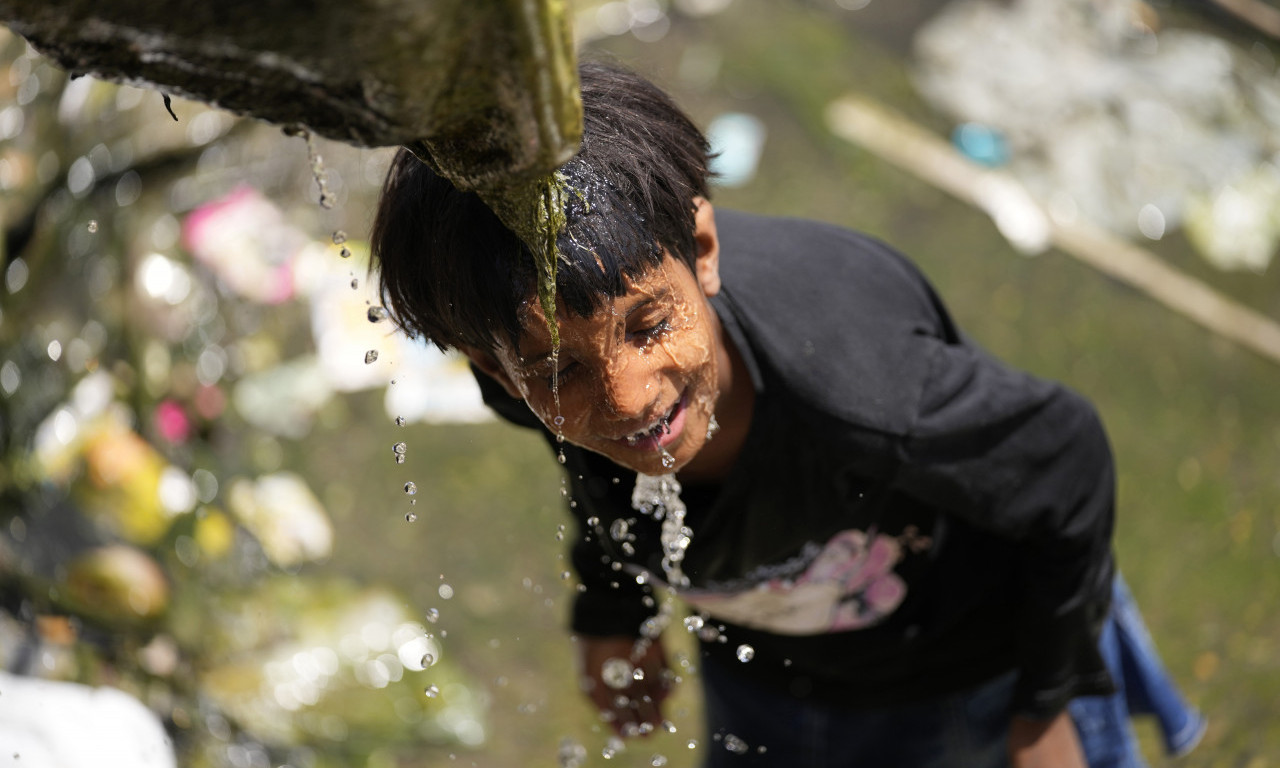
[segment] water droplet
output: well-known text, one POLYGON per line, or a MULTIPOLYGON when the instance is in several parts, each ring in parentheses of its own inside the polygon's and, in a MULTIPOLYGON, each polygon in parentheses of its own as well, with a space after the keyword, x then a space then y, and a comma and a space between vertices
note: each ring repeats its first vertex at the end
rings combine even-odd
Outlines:
POLYGON ((395 425, 402 427, 406 425, 407 421, 404 416, 397 416, 395 419, 395 425))
POLYGON ((695 739, 689 739, 687 743, 687 748, 691 750, 698 748, 698 741, 695 739))
POLYGON ((420 663, 422 668, 425 669, 433 666, 436 661, 435 655, 427 653, 422 656, 420 663))
POLYGON ((378 351, 372 349, 367 351, 364 358, 364 362, 367 364, 371 364, 378 359, 378 351))
POLYGON ((336 245, 340 245, 346 242, 347 238, 347 234, 342 230, 335 230, 332 235, 332 242, 336 245))
POLYGON ((350 249, 345 246, 341 248, 339 253, 340 257, 345 259, 351 257, 352 253, 350 249))
POLYGON ((571 578, 572 575, 571 572, 566 570, 567 571, 562 571, 561 576, 562 580, 567 580, 571 578))
POLYGON ((614 520, 610 527, 610 536, 616 541, 621 541, 628 538, 629 530, 629 523, 624 519, 619 518, 614 520))
POLYGON ((736 650, 736 656, 740 662, 746 663, 750 661, 754 658, 755 654, 754 648, 747 644, 741 644, 736 650))
POLYGON ((398 442, 392 445, 392 449, 394 454, 400 456, 406 455, 407 448, 407 444, 404 442, 398 442))
POLYGON ((442 599, 447 600, 451 599, 453 597, 454 591, 450 585, 442 583, 438 589, 438 594, 442 599))
POLYGON ((397 464, 401 464, 405 463, 405 457, 403 454, 395 455, 395 460, 397 464))
POLYGON ((427 686, 424 690, 424 695, 428 698, 436 698, 439 694, 439 690, 436 685, 432 684, 427 686))
POLYGON ((417 494, 417 487, 415 483, 411 481, 405 483, 404 488, 404 492, 409 495, 417 494))
POLYGON ((585 746, 569 737, 565 737, 561 740, 558 751, 558 768, 581 768, 585 763, 588 754, 585 746))
POLYGON ((426 620, 430 623, 434 623, 438 622, 439 618, 439 613, 438 609, 434 608, 429 608, 426 612, 425 616, 426 620))
POLYGON ((359 286, 358 278, 353 277, 351 281, 350 285, 353 290, 357 290, 359 286))
POLYGON ((606 759, 611 759, 625 750, 625 745, 621 738, 614 736, 609 738, 606 744, 602 750, 602 756, 606 759))
POLYGON ((667 765, 667 758, 661 754, 654 754, 650 760, 650 765, 659 768, 667 765))
POLYGON ((740 738, 733 734, 726 734, 724 738, 724 746, 726 750, 735 754, 744 754, 748 749, 748 745, 740 738))
POLYGON ((557 415, 553 420, 553 424, 557 427, 562 427, 566 419, 561 415, 557 415))
POLYGON ((604 661, 601 667, 601 679, 611 688, 618 690, 626 689, 633 680, 634 668, 626 659, 614 657, 604 661))
POLYGON ((558 462, 562 465, 566 464, 567 459, 565 453, 561 449, 557 454, 557 458, 558 462))
POLYGON ((673 734, 677 732, 677 727, 672 721, 668 720, 663 720, 660 726, 662 729, 668 733, 672 733, 673 734))
POLYGON ((378 306, 370 306, 367 312, 367 318, 370 323, 377 323, 386 320, 389 316, 389 312, 384 307, 378 306))
POLYGON ((89 220, 87 228, 90 233, 94 233, 98 232, 99 226, 98 222, 95 220, 89 220))
POLYGON ((694 634, 704 626, 704 619, 700 616, 687 616, 683 621, 686 630, 694 634))

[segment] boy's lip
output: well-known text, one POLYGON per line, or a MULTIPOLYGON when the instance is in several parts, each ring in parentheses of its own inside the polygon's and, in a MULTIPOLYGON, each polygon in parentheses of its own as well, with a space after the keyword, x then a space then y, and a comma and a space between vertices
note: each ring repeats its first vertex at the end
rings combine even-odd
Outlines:
POLYGON ((683 394, 665 415, 647 428, 616 439, 620 443, 629 448, 644 451, 656 451, 670 445, 679 438, 685 423, 687 394, 683 394))

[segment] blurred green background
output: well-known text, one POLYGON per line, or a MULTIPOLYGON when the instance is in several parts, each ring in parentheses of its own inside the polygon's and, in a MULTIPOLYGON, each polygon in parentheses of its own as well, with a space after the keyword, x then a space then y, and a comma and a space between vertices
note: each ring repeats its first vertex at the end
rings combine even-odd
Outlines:
MULTIPOLYGON (((456 364, 395 339, 386 322, 370 322, 364 240, 389 152, 314 142, 335 206, 323 208, 305 140, 175 98, 175 123, 157 93, 67 76, 8 34, 0 42, 0 169, 6 268, 0 307, 0 660, 11 673, 125 688, 163 719, 184 766, 602 765, 606 734, 577 692, 563 623, 573 581, 564 578, 560 477, 538 436, 474 417, 456 364)), ((915 258, 935 283, 965 330, 1001 358, 1077 389, 1097 403, 1110 429, 1120 470, 1119 560, 1173 676, 1211 721, 1203 744, 1179 766, 1280 766, 1280 364, 1218 337, 1137 291, 1052 248, 1030 259, 1009 244, 986 215, 830 132, 824 114, 829 102, 852 92, 873 99, 946 138, 961 119, 921 96, 914 34, 947 3, 774 0, 577 2, 573 4, 583 48, 612 55, 665 85, 703 127, 728 112, 752 115, 763 137, 759 158, 739 184, 716 190, 716 205, 833 221, 876 234, 915 258)), ((1158 232, 1128 236, 1171 264, 1267 317, 1280 318, 1277 270, 1218 268, 1176 224, 1158 232)), ((1181 30, 1210 35, 1275 71, 1276 41, 1202 3, 1127 3, 1126 23, 1159 40, 1181 30)), ((692 670, 669 710, 678 731, 631 743, 607 764, 695 766, 704 745, 692 670)), ((1152 765, 1168 765, 1148 724, 1139 730, 1152 765)), ((691 652, 687 636, 669 637, 674 653, 691 652)))

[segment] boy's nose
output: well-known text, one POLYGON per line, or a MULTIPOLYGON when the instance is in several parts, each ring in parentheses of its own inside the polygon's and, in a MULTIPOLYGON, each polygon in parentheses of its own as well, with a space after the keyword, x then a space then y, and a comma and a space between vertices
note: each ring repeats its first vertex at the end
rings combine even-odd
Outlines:
POLYGON ((649 413, 656 397, 656 390, 648 385, 648 377, 641 374, 634 366, 622 364, 609 367, 600 374, 602 404, 609 415, 626 419, 640 418, 649 413))

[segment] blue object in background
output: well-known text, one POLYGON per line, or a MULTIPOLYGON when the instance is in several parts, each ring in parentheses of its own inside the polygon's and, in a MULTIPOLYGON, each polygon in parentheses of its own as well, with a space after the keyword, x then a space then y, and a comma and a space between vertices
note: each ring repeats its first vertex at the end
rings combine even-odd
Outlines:
POLYGON ((952 134, 952 142, 957 149, 967 157, 980 164, 991 167, 1001 166, 1008 161, 1009 155, 1007 142, 1002 132, 997 129, 979 123, 970 122, 957 125, 952 134))

